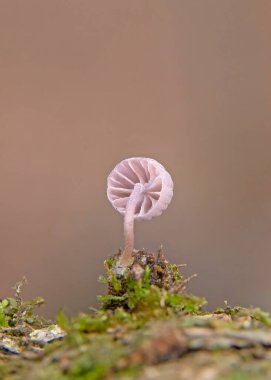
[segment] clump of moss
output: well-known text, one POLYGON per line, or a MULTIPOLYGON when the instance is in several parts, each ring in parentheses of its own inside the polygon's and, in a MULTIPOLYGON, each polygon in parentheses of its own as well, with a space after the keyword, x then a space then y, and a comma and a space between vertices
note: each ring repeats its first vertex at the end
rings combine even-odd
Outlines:
POLYGON ((101 277, 100 280, 108 285, 108 295, 97 297, 102 303, 103 310, 115 310, 120 307, 127 311, 135 313, 144 313, 145 315, 167 315, 175 311, 193 314, 198 313, 202 306, 207 302, 204 298, 188 295, 183 293, 187 284, 195 275, 185 279, 179 270, 180 266, 168 263, 161 248, 156 255, 143 251, 134 252, 132 262, 124 271, 118 267, 120 252, 105 261, 105 266, 107 270, 107 277, 101 277))
POLYGON ((6 298, 0 301, 0 328, 11 328, 7 331, 13 332, 15 328, 19 331, 23 332, 24 330, 28 330, 28 328, 40 328, 51 324, 43 318, 37 315, 35 311, 36 308, 44 304, 44 299, 40 297, 36 297, 30 300, 24 300, 22 297, 22 291, 27 282, 25 276, 22 280, 15 284, 14 289, 15 291, 14 298, 6 298))
MULTIPOLYGON (((40 297, 27 301, 22 298, 22 291, 23 287, 26 283, 26 279, 24 278, 15 285, 15 294, 14 298, 6 298, 0 301, 0 359, 3 354, 6 359, 6 354, 11 355, 18 355, 24 352, 33 353, 41 352, 41 347, 50 340, 58 339, 59 334, 62 337, 65 333, 61 331, 61 335, 56 328, 56 332, 53 328, 57 326, 51 326, 52 322, 46 320, 36 314, 35 309, 43 304, 44 300, 40 297)), ((2 364, 0 360, 0 377, 1 379, 2 364)))
POLYGON ((156 319, 168 317, 176 315, 193 315, 202 313, 201 308, 207 303, 205 298, 184 293, 187 282, 194 276, 185 279, 179 270, 179 265, 171 264, 165 259, 161 248, 156 255, 142 251, 134 253, 132 263, 127 267, 125 271, 119 271, 118 264, 120 252, 105 261, 105 265, 107 272, 107 276, 101 276, 100 281, 108 285, 108 294, 100 296, 98 298, 102 306, 100 310, 94 310, 90 313, 81 313, 70 320, 61 312, 58 314, 57 321, 60 326, 68 332, 91 333, 104 332, 121 326, 127 331, 135 329, 142 326, 152 319, 156 319))
POLYGON ((254 307, 248 308, 237 306, 231 307, 226 303, 225 307, 223 308, 217 308, 214 313, 215 314, 219 315, 220 314, 225 314, 231 316, 232 319, 235 320, 239 319, 243 317, 247 318, 251 318, 254 321, 260 323, 265 326, 267 327, 271 327, 271 318, 270 313, 264 311, 259 308, 252 308, 254 307))
POLYGON ((7 309, 9 305, 9 303, 8 299, 3 299, 5 300, 0 301, 0 326, 3 327, 8 327, 9 325, 9 319, 10 319, 8 315, 7 314, 7 309))
POLYGON ((105 266, 107 270, 108 293, 112 295, 120 295, 124 294, 129 286, 128 282, 132 279, 135 280, 142 280, 145 275, 146 270, 148 270, 148 279, 151 285, 154 285, 161 288, 175 292, 184 288, 187 281, 185 281, 179 270, 179 266, 175 264, 171 264, 166 260, 161 247, 158 251, 157 255, 142 250, 133 252, 131 263, 123 270, 123 266, 119 267, 119 259, 121 255, 121 250, 116 254, 105 261, 105 266))

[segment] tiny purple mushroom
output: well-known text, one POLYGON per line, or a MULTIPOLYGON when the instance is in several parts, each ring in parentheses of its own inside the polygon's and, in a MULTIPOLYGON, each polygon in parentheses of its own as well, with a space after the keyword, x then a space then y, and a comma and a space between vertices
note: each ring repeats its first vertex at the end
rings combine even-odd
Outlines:
POLYGON ((132 259, 132 255, 134 243, 134 220, 148 220, 160 215, 168 206, 171 201, 173 194, 173 182, 170 175, 160 163, 153 159, 141 157, 133 157, 121 161, 112 171, 109 175, 107 181, 107 196, 114 208, 124 216, 124 241, 125 239, 124 249, 119 261, 120 266, 125 266, 129 265, 132 259))

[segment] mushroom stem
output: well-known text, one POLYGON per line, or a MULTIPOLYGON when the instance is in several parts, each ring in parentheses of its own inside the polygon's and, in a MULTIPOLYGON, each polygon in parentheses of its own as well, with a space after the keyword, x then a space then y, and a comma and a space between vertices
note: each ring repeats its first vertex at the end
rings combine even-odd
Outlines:
POLYGON ((143 190, 144 186, 140 183, 136 183, 128 201, 124 218, 124 250, 119 260, 119 264, 122 266, 126 266, 129 265, 132 259, 132 255, 134 243, 134 216, 136 207, 140 199, 140 196, 143 190))

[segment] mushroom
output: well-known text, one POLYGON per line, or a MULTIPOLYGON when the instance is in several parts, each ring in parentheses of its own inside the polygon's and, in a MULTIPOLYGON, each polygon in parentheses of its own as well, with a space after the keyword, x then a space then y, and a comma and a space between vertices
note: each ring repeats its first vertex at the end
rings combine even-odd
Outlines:
POLYGON ((170 175, 160 163, 153 159, 141 157, 134 157, 123 160, 117 165, 108 176, 107 183, 107 196, 114 208, 124 216, 124 249, 119 260, 119 265, 125 267, 131 263, 134 243, 134 220, 148 220, 160 215, 168 207, 173 195, 173 182, 170 175))

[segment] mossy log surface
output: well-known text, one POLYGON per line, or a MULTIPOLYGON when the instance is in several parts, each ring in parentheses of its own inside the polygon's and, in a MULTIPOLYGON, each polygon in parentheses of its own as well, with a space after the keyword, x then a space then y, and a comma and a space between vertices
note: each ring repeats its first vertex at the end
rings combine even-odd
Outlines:
POLYGON ((118 267, 118 254, 105 261, 107 274, 100 280, 108 285, 108 294, 99 298, 102 304, 100 310, 93 310, 88 314, 82 313, 70 319, 62 311, 57 315, 56 322, 49 322, 37 316, 33 309, 43 303, 41 298, 30 301, 23 301, 21 294, 23 282, 18 283, 15 288, 15 298, 0 300, 0 380, 80 380, 121 379, 158 380, 167 378, 174 380, 263 380, 271 379, 271 320, 269 314, 257 308, 253 309, 226 306, 211 313, 204 311, 205 299, 185 293, 185 287, 188 281, 181 274, 177 265, 168 263, 161 251, 156 256, 142 251, 135 253, 132 264, 123 271, 118 267))

